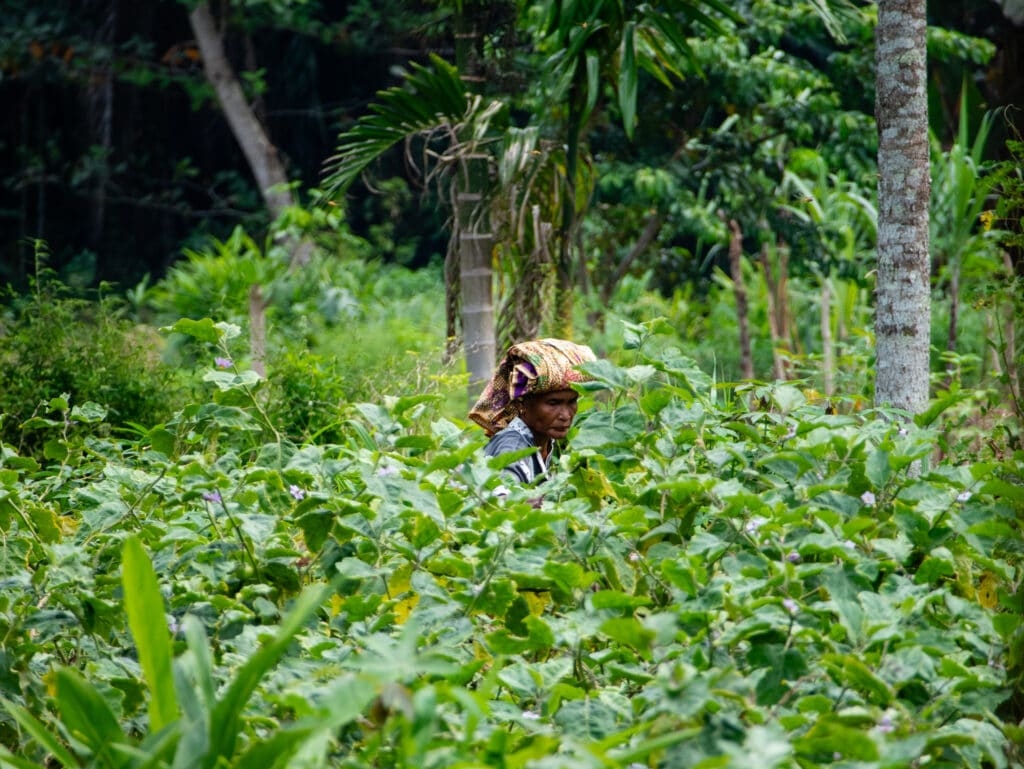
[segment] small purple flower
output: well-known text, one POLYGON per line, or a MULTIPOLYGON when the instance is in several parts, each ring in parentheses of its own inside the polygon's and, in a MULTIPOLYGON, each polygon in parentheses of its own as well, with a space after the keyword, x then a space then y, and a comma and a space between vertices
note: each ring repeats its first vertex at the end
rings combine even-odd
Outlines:
POLYGON ((299 501, 303 500, 305 496, 305 492, 302 488, 292 483, 289 487, 289 492, 293 498, 299 501))
POLYGON ((379 467, 376 474, 381 477, 384 477, 394 475, 398 473, 398 471, 395 467, 388 465, 383 466, 379 467))
POLYGON ((759 516, 753 516, 745 525, 744 530, 749 534, 754 534, 767 522, 767 518, 759 516))
POLYGON ((219 368, 225 369, 229 368, 233 366, 233 362, 228 358, 217 356, 214 360, 215 365, 219 368))
POLYGON ((964 490, 957 495, 956 500, 958 502, 965 502, 969 500, 972 496, 972 492, 968 490, 964 490))
POLYGON ((889 733, 894 731, 895 727, 889 715, 885 714, 878 724, 878 730, 883 733, 889 733))
POLYGON ((791 598, 785 598, 782 602, 784 608, 791 614, 796 614, 798 610, 798 606, 795 600, 791 598))
POLYGON ((856 545, 853 540, 848 539, 843 542, 843 546, 848 549, 855 549, 856 545))
POLYGON ((876 498, 873 492, 869 491, 865 491, 860 498, 863 504, 869 506, 873 506, 876 502, 876 498))
POLYGON ((903 437, 908 435, 908 430, 905 428, 901 428, 897 431, 897 435, 903 437))
POLYGON ((638 552, 634 551, 629 554, 628 559, 631 563, 637 563, 642 560, 642 556, 638 552))
POLYGON ((220 493, 216 491, 210 492, 203 492, 202 497, 205 501, 215 503, 220 503, 222 500, 220 493))
POLYGON ((796 551, 790 551, 786 556, 786 560, 791 563, 796 563, 800 561, 800 554, 796 551))
POLYGON ((841 760, 842 756, 841 752, 835 751, 837 752, 833 752, 832 757, 835 761, 841 760))

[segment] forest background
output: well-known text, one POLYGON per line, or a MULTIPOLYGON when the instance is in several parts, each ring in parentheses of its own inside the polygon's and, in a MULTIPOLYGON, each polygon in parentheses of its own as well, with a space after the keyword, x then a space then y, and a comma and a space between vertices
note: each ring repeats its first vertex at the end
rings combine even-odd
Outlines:
POLYGON ((911 422, 880 420, 873 404, 875 251, 874 4, 861 2, 459 3, 245 1, 208 3, 5 0, 0 39, 0 248, 5 300, 0 321, 0 526, 4 534, 0 696, 0 760, 14 766, 62 765, 531 766, 1007 766, 1020 761, 1024 632, 1021 622, 1021 170, 1022 8, 1014 1, 928 3, 929 109, 931 126, 932 403, 911 422), (599 352, 577 433, 543 509, 492 495, 499 468, 479 461, 480 433, 464 422, 467 396, 507 342, 544 333, 573 335, 599 352), (463 360, 459 336, 470 327, 492 331, 489 354, 463 360))

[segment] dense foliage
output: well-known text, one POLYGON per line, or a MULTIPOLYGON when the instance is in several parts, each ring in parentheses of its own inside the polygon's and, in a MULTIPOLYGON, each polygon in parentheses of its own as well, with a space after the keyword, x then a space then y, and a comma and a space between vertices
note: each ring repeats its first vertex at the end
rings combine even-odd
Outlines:
MULTIPOLYGON (((50 438, 63 450, 39 461, 4 445, 0 462, 3 593, 0 599, 4 754, 0 762, 17 767, 53 766, 636 767, 1005 767, 1019 760, 1019 704, 1007 699, 1023 675, 1020 597, 1021 455, 934 459, 941 404, 913 425, 872 413, 834 413, 790 385, 743 387, 725 404, 710 378, 679 352, 665 322, 625 326, 624 350, 591 366, 583 413, 538 509, 526 489, 496 496, 500 462, 484 462, 481 433, 437 414, 437 396, 416 395, 345 407, 343 439, 333 443, 296 445, 275 431, 256 374, 218 362, 201 376, 211 395, 130 441, 104 434, 102 406, 54 401, 50 438)), ((203 319, 174 324, 215 358, 231 354, 237 328, 203 319)))

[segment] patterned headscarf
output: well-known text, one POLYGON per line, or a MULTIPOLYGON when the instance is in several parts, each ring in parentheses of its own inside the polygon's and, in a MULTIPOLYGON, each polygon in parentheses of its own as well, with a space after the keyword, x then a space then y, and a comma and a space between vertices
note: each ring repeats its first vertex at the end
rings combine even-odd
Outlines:
POLYGON ((574 368, 582 363, 597 360, 590 347, 559 339, 550 338, 519 343, 510 347, 476 404, 469 413, 469 417, 482 426, 489 437, 505 427, 517 414, 518 405, 525 396, 569 388, 571 383, 587 381, 590 377, 574 368))

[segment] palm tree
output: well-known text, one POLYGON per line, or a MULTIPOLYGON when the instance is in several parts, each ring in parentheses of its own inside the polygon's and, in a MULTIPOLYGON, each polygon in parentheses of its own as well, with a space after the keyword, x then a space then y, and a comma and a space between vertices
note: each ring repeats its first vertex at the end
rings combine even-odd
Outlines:
MULTIPOLYGON (((468 92, 455 67, 435 55, 430 57, 430 67, 413 63, 403 85, 380 92, 371 112, 340 137, 336 154, 328 159, 325 182, 328 200, 340 197, 371 163, 394 146, 420 136, 425 142, 423 173, 452 199, 452 234, 448 263, 458 266, 445 272, 453 278, 445 282, 449 309, 461 306, 461 322, 471 387, 489 377, 494 365, 494 328, 491 295, 491 251, 480 246, 490 235, 482 230, 482 201, 470 199, 480 161, 489 157, 490 145, 498 141, 502 132, 492 124, 500 122, 506 110, 505 103, 468 92), (462 286, 461 302, 457 294, 462 286)), ((454 319, 449 312, 449 338, 454 336, 454 319)))

